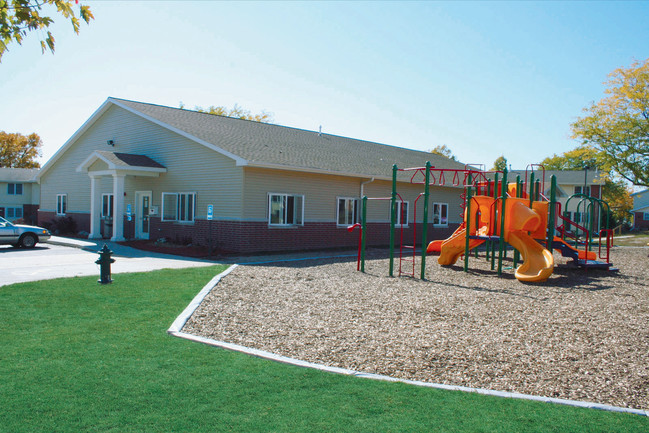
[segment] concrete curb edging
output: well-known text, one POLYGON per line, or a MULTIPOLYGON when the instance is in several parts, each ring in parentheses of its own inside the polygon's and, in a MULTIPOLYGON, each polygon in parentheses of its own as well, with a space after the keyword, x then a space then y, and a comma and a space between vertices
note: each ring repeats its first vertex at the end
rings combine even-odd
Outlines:
POLYGON ((196 342, 213 346, 273 361, 305 368, 309 368, 332 373, 390 382, 397 382, 416 386, 455 391, 469 392, 504 398, 512 398, 558 404, 576 407, 602 410, 621 413, 626 413, 649 417, 649 410, 635 409, 582 401, 547 397, 518 393, 453 385, 439 384, 405 379, 401 379, 383 375, 362 372, 336 367, 313 363, 231 343, 211 339, 182 332, 183 327, 204 299, 218 283, 224 277, 235 269, 238 265, 234 264, 208 282, 176 319, 167 331, 170 335, 196 342))

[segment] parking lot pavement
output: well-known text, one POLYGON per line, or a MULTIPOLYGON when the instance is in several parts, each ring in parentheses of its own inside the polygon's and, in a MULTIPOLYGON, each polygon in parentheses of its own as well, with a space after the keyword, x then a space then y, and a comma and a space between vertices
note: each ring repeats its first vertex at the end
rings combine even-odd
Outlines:
MULTIPOLYGON (((56 244, 40 243, 33 249, 14 248, 10 246, 0 246, 0 286, 16 283, 66 277, 85 276, 94 275, 99 276, 99 267, 95 262, 100 256, 96 253, 100 248, 97 243, 86 242, 87 245, 66 246, 62 242, 56 244)), ((214 265, 214 262, 183 257, 150 253, 123 246, 117 244, 109 243, 109 247, 116 253, 113 257, 116 261, 111 266, 112 273, 141 272, 166 268, 182 268, 214 265)))

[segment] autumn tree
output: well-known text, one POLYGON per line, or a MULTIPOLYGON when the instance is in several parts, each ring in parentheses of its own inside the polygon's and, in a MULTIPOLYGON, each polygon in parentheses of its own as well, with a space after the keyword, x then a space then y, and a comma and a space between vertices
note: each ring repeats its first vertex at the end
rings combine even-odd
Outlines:
POLYGON ((450 159, 454 161, 457 161, 457 159, 453 154, 451 150, 448 146, 444 145, 438 145, 429 152, 431 153, 443 156, 450 159))
POLYGON ((39 168, 40 164, 36 160, 41 154, 42 139, 35 133, 25 136, 19 133, 7 133, 0 130, 0 167, 11 168, 39 168))
POLYGON ((505 155, 502 155, 496 159, 491 170, 494 171, 502 171, 507 168, 507 159, 503 156, 505 155))
MULTIPOLYGON (((206 109, 199 107, 195 107, 195 111, 216 115, 254 121, 264 123, 272 123, 274 119, 271 113, 264 111, 258 114, 253 114, 248 110, 246 110, 236 104, 230 109, 224 106, 211 106, 206 109)), ((180 108, 183 108, 182 103, 180 108)))
POLYGON ((578 139, 583 143, 598 149, 608 165, 621 176, 636 185, 649 186, 649 58, 643 62, 636 61, 628 68, 620 68, 609 74, 610 79, 605 84, 609 87, 604 91, 608 96, 584 109, 585 115, 571 125, 573 138, 578 139))
MULTIPOLYGON (((89 6, 79 4, 78 0, 73 1, 63 0, 0 0, 0 61, 2 60, 2 56, 8 49, 9 43, 16 42, 20 45, 28 32, 38 30, 43 33, 55 20, 43 13, 44 7, 56 8, 56 12, 71 22, 74 31, 78 34, 80 27, 80 18, 88 24, 94 17, 89 6), (78 14, 75 10, 75 5, 78 5, 78 14)), ((46 35, 40 42, 43 54, 49 49, 53 53, 55 49, 55 38, 48 29, 46 35)))

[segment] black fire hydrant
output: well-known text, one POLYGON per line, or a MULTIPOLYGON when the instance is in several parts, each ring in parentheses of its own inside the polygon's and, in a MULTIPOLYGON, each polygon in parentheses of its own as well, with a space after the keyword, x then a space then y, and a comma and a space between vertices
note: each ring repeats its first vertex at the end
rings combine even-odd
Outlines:
POLYGON ((98 253, 100 256, 98 260, 95 263, 100 265, 100 278, 97 283, 106 284, 112 283, 111 274, 111 263, 114 263, 115 261, 111 256, 113 253, 108 247, 105 243, 103 247, 98 253))

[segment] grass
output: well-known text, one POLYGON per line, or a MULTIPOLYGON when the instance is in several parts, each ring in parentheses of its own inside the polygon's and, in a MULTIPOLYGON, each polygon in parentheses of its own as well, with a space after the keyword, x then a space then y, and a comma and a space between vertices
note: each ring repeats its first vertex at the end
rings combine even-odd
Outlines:
POLYGON ((614 238, 614 244, 617 246, 647 246, 649 242, 649 234, 636 234, 632 235, 626 235, 614 238))
POLYGON ((280 364, 167 336, 166 329, 205 283, 222 268, 211 267, 116 275, 113 285, 99 286, 94 277, 53 280, 0 287, 0 315, 3 327, 0 339, 0 432, 249 432, 352 431, 393 432, 398 431, 473 432, 631 432, 649 431, 649 421, 646 417, 416 387, 397 383, 387 383, 337 375, 280 364))

